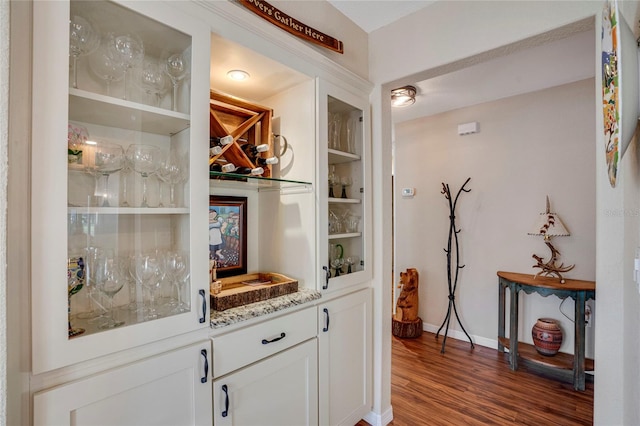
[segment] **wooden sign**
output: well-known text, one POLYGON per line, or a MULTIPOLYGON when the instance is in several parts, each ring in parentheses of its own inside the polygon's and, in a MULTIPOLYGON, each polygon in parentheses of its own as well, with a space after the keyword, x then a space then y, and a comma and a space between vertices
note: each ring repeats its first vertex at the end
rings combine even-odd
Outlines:
POLYGON ((338 40, 319 31, 299 21, 284 13, 267 2, 262 0, 234 0, 235 2, 282 29, 298 37, 336 52, 344 54, 342 41, 338 40))

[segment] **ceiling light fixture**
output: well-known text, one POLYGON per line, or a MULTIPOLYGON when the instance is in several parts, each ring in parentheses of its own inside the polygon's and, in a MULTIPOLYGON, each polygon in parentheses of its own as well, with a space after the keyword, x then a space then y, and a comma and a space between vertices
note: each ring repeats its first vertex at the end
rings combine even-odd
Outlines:
POLYGON ((249 78, 250 77, 249 73, 243 70, 232 70, 227 72, 227 76, 231 79, 237 81, 243 81, 249 78))
POLYGON ((409 106, 415 103, 416 92, 416 88, 413 86, 405 86, 391 90, 391 102, 393 107, 402 107, 409 106))

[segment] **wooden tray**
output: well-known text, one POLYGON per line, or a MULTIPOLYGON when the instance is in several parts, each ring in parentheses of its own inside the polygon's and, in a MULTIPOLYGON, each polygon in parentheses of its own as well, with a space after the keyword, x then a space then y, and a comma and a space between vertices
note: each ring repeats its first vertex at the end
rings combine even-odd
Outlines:
POLYGON ((265 300, 284 295, 296 292, 298 289, 298 281, 277 273, 254 273, 222 278, 218 280, 222 282, 222 289, 217 295, 210 291, 211 309, 217 311, 222 311, 227 309, 265 300))

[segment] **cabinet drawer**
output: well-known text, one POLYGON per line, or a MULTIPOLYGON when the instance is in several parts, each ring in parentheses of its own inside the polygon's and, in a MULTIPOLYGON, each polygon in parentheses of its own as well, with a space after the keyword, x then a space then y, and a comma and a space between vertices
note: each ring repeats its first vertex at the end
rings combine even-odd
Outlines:
POLYGON ((219 377, 237 369, 281 351, 315 336, 317 331, 317 315, 315 306, 294 313, 260 323, 250 327, 213 338, 213 377, 219 377))

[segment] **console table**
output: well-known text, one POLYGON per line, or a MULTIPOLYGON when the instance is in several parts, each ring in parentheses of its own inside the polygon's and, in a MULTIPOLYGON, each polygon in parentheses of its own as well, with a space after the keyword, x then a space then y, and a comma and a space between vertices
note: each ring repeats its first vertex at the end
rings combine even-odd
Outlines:
POLYGON ((498 271, 499 285, 498 350, 503 353, 505 348, 509 349, 509 358, 511 370, 518 370, 518 357, 525 359, 551 371, 572 370, 574 390, 585 390, 585 370, 593 370, 594 366, 593 360, 585 358, 585 302, 589 299, 595 299, 595 282, 580 280, 566 279, 564 283, 560 283, 559 279, 552 277, 539 277, 534 278, 534 274, 527 274, 498 271), (518 341, 518 304, 520 289, 527 294, 537 293, 543 296, 554 295, 562 299, 569 297, 575 301, 574 355, 559 353, 552 357, 540 355, 533 345, 528 344, 518 341), (510 308, 509 339, 505 338, 505 295, 507 287, 510 291, 510 308))

